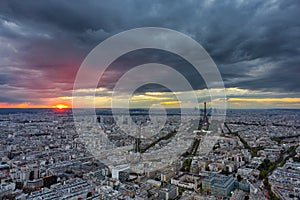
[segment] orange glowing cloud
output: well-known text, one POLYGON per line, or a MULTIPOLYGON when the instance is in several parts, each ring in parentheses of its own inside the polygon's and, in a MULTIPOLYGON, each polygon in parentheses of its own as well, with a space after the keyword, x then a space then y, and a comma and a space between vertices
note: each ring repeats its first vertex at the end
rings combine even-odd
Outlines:
POLYGON ((36 105, 29 102, 17 103, 16 103, 0 102, 0 108, 47 108, 47 106, 45 105, 36 105))
POLYGON ((300 98, 229 98, 229 101, 234 102, 232 101, 239 102, 274 102, 291 103, 296 103, 300 102, 300 98))
POLYGON ((159 104, 164 105, 175 105, 180 104, 180 101, 164 101, 166 102, 162 102, 159 104))

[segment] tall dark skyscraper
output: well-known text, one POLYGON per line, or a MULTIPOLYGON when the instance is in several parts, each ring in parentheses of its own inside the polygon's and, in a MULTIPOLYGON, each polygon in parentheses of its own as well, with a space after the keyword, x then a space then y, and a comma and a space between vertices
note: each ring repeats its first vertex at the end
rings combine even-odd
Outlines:
POLYGON ((208 122, 207 113, 206 106, 206 102, 204 102, 204 111, 203 120, 204 122, 208 122))
POLYGON ((141 151, 140 146, 141 140, 140 136, 141 138, 141 122, 138 123, 137 131, 137 135, 135 139, 134 147, 134 151, 135 153, 139 153, 141 151))

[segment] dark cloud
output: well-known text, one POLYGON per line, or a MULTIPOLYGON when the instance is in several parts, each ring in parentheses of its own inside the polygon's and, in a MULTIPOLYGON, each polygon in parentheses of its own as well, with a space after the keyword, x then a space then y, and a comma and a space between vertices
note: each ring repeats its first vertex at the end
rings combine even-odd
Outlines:
MULTIPOLYGON (((162 1, 156 0, 151 2, 126 0, 122 1, 110 1, 104 2, 79 0, 75 2, 51 0, 47 1, 30 1, 22 2, 13 0, 0 2, 0 52, 2 56, 0 63, 0 84, 23 89, 25 98, 27 93, 38 96, 45 93, 57 95, 66 94, 72 88, 75 76, 81 62, 91 49, 108 37, 121 31, 137 27, 154 26, 170 28, 188 34, 202 44, 218 65, 225 82, 226 87, 235 87, 255 90, 285 92, 290 91, 300 93, 299 81, 300 30, 300 2, 296 0, 263 1, 255 0, 196 1, 162 1)), ((179 59, 163 53, 157 54, 144 53, 139 55, 145 59, 124 58, 106 77, 106 87, 112 87, 115 81, 127 67, 149 61, 156 61, 172 65, 186 76, 196 88, 205 88, 203 81, 191 69, 188 64, 179 59)), ((13 102, 13 100, 8 97, 7 101, 13 102)), ((18 98, 22 99, 21 91, 18 98)))
MULTIPOLYGON (((113 62, 107 69, 100 81, 99 87, 104 87, 112 89, 115 85, 116 82, 120 79, 122 75, 137 66, 149 63, 158 63, 166 65, 172 68, 184 76, 195 90, 200 89, 206 88, 205 82, 201 76, 191 64, 183 58, 175 54, 166 51, 154 49, 143 49, 130 52, 120 57, 113 62)), ((138 92, 145 92, 150 91, 163 92, 170 91, 165 87, 161 87, 158 85, 152 84, 154 85, 148 85, 139 89, 138 92)), ((161 75, 159 71, 153 71, 153 74, 146 74, 146 76, 157 76, 161 75)), ((173 77, 169 77, 167 73, 166 79, 172 79, 173 77)), ((141 73, 141 80, 143 76, 141 73)))
POLYGON ((14 103, 20 103, 25 102, 23 100, 19 100, 15 98, 5 97, 0 97, 0 104, 2 102, 7 103, 5 102, 14 103))

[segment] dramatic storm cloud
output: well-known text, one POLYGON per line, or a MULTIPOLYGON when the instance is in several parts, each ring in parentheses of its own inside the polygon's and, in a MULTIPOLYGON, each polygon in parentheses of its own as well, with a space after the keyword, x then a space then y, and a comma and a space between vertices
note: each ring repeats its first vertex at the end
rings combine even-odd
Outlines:
MULTIPOLYGON (((49 106, 57 98, 66 99, 70 96, 77 70, 85 57, 94 47, 105 39, 119 32, 138 27, 163 27, 172 29, 185 33, 200 43, 207 50, 218 66, 225 84, 226 88, 237 88, 229 93, 228 97, 263 97, 299 97, 300 91, 300 19, 300 0, 267 1, 255 0, 216 1, 212 0, 200 1, 134 1, 130 0, 116 1, 77 1, 73 2, 65 1, 0 1, 0 101, 4 105, 27 102, 31 105, 44 105, 49 106), (246 93, 241 91, 250 91, 246 93)), ((205 88, 203 81, 194 75, 189 64, 170 54, 146 50, 128 55, 116 61, 104 78, 105 82, 101 86, 107 89, 111 88, 123 72, 136 65, 148 62, 158 62, 171 65, 186 76, 196 90, 205 88)), ((157 86, 147 86, 139 92, 154 91, 162 92, 166 90, 157 86)), ((295 102, 292 106, 297 107, 300 102, 295 102)))

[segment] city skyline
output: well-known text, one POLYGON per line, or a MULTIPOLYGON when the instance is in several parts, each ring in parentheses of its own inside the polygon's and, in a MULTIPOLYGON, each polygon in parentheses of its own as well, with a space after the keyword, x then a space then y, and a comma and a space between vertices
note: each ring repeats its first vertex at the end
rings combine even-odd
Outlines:
POLYGON ((77 199, 96 200, 197 200, 201 199, 218 200, 300 200, 300 45, 300 0, 294 0, 201 0, 166 0, 140 1, 136 0, 86 1, 49 0, 41 1, 0 0, 0 200, 73 200, 77 199))

